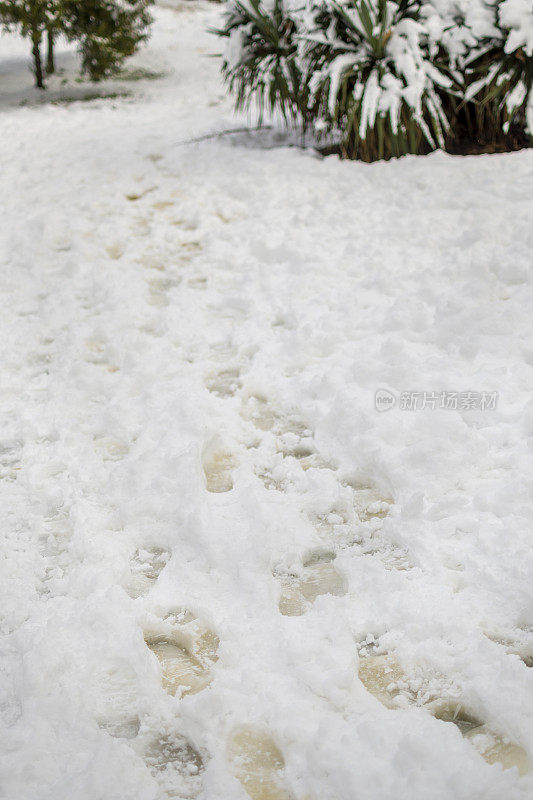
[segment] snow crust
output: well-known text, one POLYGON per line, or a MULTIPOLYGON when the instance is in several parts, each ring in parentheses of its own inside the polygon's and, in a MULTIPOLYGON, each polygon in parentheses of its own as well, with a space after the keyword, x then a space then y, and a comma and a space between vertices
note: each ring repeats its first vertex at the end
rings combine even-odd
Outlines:
MULTIPOLYGON (((0 486, 1 509, 0 796, 5 800, 248 800, 527 800, 533 793, 533 668, 531 573, 533 370, 531 258, 533 153, 458 158, 440 154, 368 166, 289 147, 277 131, 185 142, 244 123, 234 119, 218 75, 218 41, 205 32, 220 21, 213 5, 157 8, 153 39, 134 64, 167 76, 128 84, 132 97, 51 105, 31 89, 26 42, 2 35, 1 301, 0 486), (498 391, 495 410, 374 410, 374 394, 378 391, 498 391), (515 749, 505 759, 489 763, 500 740, 515 749)), ((58 60, 68 71, 74 56, 64 50, 58 60)))

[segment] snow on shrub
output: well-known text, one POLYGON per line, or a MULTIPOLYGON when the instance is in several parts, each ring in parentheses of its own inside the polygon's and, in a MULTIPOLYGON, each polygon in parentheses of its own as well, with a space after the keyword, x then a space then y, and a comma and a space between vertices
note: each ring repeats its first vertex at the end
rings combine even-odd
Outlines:
POLYGON ((236 0, 228 4, 224 28, 215 32, 227 39, 222 68, 223 75, 231 92, 235 94, 237 109, 248 108, 252 101, 256 101, 260 114, 266 110, 271 113, 278 109, 287 121, 298 122, 305 128, 312 112, 308 109, 310 77, 308 66, 297 58, 298 11, 282 0, 236 0))
POLYGON ((398 0, 361 0, 355 3, 350 0, 330 0, 311 9, 312 27, 303 36, 316 67, 313 77, 313 89, 319 99, 319 106, 325 119, 336 123, 344 132, 344 148, 349 155, 359 155, 366 160, 420 151, 424 144, 430 148, 443 146, 448 123, 439 92, 451 88, 451 80, 430 55, 428 34, 420 18, 420 4, 398 0))
POLYGON ((499 4, 498 12, 499 16, 499 21, 503 29, 508 30, 509 34, 506 42, 505 49, 506 53, 511 53, 521 47, 530 58, 533 54, 533 7, 530 0, 505 0, 499 4))
POLYGON ((468 62, 482 53, 492 41, 498 38, 494 3, 489 0, 427 0, 422 5, 421 14, 423 23, 427 30, 430 41, 430 47, 432 58, 440 51, 445 54, 450 68, 457 82, 461 83, 468 62))
POLYGON ((476 142, 504 137, 510 125, 520 129, 533 128, 532 91, 533 7, 530 0, 229 0, 223 29, 217 32, 228 39, 222 71, 239 108, 248 107, 254 99, 262 110, 280 109, 286 120, 341 134, 344 154, 369 160, 431 150, 457 138, 469 138, 476 142))
POLYGON ((497 88, 508 113, 509 121, 525 127, 533 135, 533 99, 532 94, 533 72, 533 5, 531 0, 505 0, 497 4, 497 15, 498 27, 504 34, 503 54, 489 70, 490 82, 497 88))

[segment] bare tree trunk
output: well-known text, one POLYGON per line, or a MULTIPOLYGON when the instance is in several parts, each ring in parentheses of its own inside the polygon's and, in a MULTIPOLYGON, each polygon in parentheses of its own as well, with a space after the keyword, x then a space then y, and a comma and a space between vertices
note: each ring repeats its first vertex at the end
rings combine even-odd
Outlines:
POLYGON ((47 64, 46 71, 48 75, 55 73, 54 41, 54 32, 50 29, 48 29, 47 34, 47 64))
POLYGON ((41 35, 40 31, 34 31, 32 35, 33 47, 32 54, 33 52, 34 68, 35 84, 37 88, 44 89, 43 73, 40 49, 41 35))

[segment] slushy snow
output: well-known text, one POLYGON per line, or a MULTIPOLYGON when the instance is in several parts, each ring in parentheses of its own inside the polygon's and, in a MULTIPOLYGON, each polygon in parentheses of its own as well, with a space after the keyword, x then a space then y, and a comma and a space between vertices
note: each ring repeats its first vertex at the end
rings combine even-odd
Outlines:
MULTIPOLYGON (((14 800, 524 800, 533 794, 533 627, 531 522, 533 401, 532 280, 533 152, 463 158, 439 154, 368 165, 297 149, 279 129, 201 139, 248 123, 235 117, 219 76, 220 42, 206 31, 220 23, 220 9, 205 3, 158 7, 152 40, 128 67, 142 78, 89 88, 119 96, 76 103, 88 87, 54 79, 45 98, 31 88, 27 42, 4 34, 0 65, 2 226, 0 448, 1 545, 0 798, 14 800), (375 392, 396 402, 388 411, 375 410, 375 392)), ((59 64, 70 76, 76 56, 60 45, 59 64)))

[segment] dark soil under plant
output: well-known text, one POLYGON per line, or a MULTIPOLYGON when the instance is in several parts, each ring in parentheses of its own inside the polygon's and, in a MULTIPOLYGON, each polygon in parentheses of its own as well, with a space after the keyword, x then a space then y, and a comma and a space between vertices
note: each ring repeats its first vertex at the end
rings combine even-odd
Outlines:
POLYGON ((485 138, 481 136, 474 140, 456 135, 454 138, 446 143, 446 151, 451 154, 456 155, 473 155, 512 152, 533 147, 533 140, 522 131, 514 132, 510 131, 507 136, 502 136, 498 139, 485 138))
MULTIPOLYGON (((445 151, 452 155, 475 155, 514 152, 533 147, 533 139, 522 132, 512 134, 511 131, 506 137, 502 137, 498 140, 480 137, 475 140, 465 137, 456 136, 446 142, 445 151)), ((337 155, 342 158, 348 158, 343 143, 337 142, 315 147, 322 156, 337 155)), ((428 148, 425 155, 431 152, 428 148)), ((358 160, 367 160, 359 158, 358 160)))

